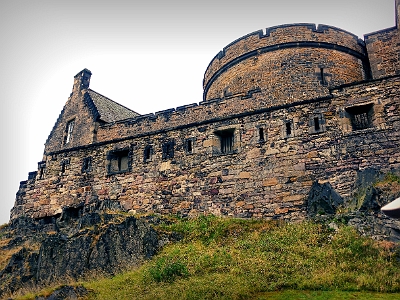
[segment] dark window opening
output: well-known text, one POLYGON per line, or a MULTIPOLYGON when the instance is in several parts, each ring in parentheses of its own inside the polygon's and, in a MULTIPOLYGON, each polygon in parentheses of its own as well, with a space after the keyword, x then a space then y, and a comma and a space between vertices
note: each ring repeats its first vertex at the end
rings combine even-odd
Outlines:
POLYGON ((66 166, 70 164, 70 158, 66 158, 62 160, 60 164, 61 168, 61 174, 64 174, 66 170, 66 166))
POLYGON ((326 85, 326 82, 324 72, 324 68, 320 68, 320 75, 321 83, 322 85, 326 85))
POLYGON ((187 139, 185 142, 185 147, 186 153, 193 153, 193 140, 191 139, 187 139))
POLYGON ((288 136, 292 135, 292 126, 291 122, 286 122, 286 136, 288 136))
POLYGON ((82 173, 86 172, 90 172, 91 170, 92 161, 92 157, 86 157, 88 158, 84 158, 82 164, 82 173))
POLYGON ((146 162, 151 160, 152 152, 152 146, 146 146, 144 150, 144 162, 146 162))
POLYGON ((220 141, 220 150, 222 154, 232 153, 234 150, 234 129, 228 129, 230 130, 226 130, 220 131, 216 133, 219 137, 220 141))
POLYGON ((372 127, 373 108, 373 104, 366 104, 368 105, 357 106, 348 108, 345 110, 349 113, 353 129, 354 130, 359 130, 366 129, 372 127))
POLYGON ((121 150, 117 151, 112 151, 109 155, 109 173, 116 173, 125 172, 129 170, 129 150, 121 150))
POLYGON ((265 139, 264 135, 264 131, 263 128, 259 128, 259 139, 260 141, 264 141, 265 139))
POLYGON ((318 117, 314 117, 314 127, 315 131, 319 131, 321 129, 320 126, 319 118, 318 117))
POLYGON ((75 121, 74 119, 70 121, 67 124, 66 128, 66 132, 65 141, 64 139, 65 144, 67 144, 71 141, 72 137, 72 134, 74 126, 75 121))
POLYGON ((175 145, 174 141, 169 141, 171 142, 167 142, 162 145, 162 159, 170 159, 174 157, 174 145, 175 145))

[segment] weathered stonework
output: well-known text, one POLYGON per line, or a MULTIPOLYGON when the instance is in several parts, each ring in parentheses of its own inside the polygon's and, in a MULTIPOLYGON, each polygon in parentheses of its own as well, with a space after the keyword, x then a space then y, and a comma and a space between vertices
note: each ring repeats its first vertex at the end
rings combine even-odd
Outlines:
POLYGON ((140 213, 179 214, 185 216, 209 214, 243 217, 301 219, 307 214, 307 199, 314 182, 329 183, 345 202, 350 201, 360 171, 374 169, 382 173, 400 173, 400 73, 399 26, 366 36, 365 42, 338 28, 305 24, 296 24, 268 28, 265 35, 260 31, 241 38, 228 46, 212 60, 204 75, 204 101, 147 115, 140 115, 89 89, 90 71, 85 69, 76 75, 73 90, 46 143, 43 160, 38 164, 38 170, 29 174, 28 180, 21 183, 11 215, 11 220, 23 215, 35 218, 45 218, 59 215, 65 207, 94 206, 103 201, 117 201, 125 210, 140 213))

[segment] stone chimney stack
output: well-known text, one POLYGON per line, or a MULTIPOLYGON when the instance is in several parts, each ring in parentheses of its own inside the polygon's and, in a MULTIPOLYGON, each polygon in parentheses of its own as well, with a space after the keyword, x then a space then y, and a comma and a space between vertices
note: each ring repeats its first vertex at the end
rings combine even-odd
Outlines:
POLYGON ((400 28, 400 0, 395 0, 395 4, 396 20, 396 25, 399 30, 400 28))
POLYGON ((73 89, 72 93, 79 92, 84 89, 85 89, 89 88, 90 80, 92 74, 91 71, 85 68, 81 71, 77 73, 74 77, 74 82, 73 89))

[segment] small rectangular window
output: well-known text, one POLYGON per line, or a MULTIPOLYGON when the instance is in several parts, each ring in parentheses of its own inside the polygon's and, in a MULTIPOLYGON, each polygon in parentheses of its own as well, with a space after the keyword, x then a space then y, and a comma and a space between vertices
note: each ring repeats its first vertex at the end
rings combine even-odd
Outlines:
POLYGON ((185 142, 185 151, 188 155, 189 154, 193 153, 193 140, 191 137, 190 139, 186 139, 185 142))
POLYGON ((321 83, 322 85, 326 85, 325 75, 324 74, 324 68, 320 68, 320 73, 321 83))
POLYGON ((91 171, 92 159, 92 157, 87 157, 83 159, 82 164, 82 173, 83 173, 87 172, 86 173, 91 171))
POLYGON ((264 129, 263 128, 259 128, 259 141, 265 141, 264 133, 264 129))
POLYGON ((372 127, 373 109, 373 104, 366 104, 368 105, 363 105, 346 108, 347 113, 350 115, 351 122, 352 124, 353 130, 359 130, 366 129, 372 127))
POLYGON ((309 133, 312 134, 316 134, 323 133, 325 130, 325 121, 323 113, 318 113, 316 112, 310 116, 309 121, 309 133))
POLYGON ((149 145, 145 147, 144 152, 144 162, 146 162, 151 161, 152 157, 153 149, 151 145, 149 145))
POLYGON ((314 127, 315 131, 319 131, 320 129, 320 124, 319 119, 318 117, 314 117, 314 127))
POLYGON ((71 141, 72 137, 72 133, 74 128, 75 119, 72 120, 67 123, 66 129, 65 144, 67 144, 71 141))
POLYGON ((174 147, 175 143, 174 141, 170 141, 165 143, 162 145, 162 158, 165 159, 172 159, 174 156, 174 147))
POLYGON ((220 152, 224 154, 233 153, 234 151, 234 129, 227 129, 229 130, 224 130, 216 132, 216 135, 218 135, 220 143, 220 152))
POLYGON ((113 173, 119 173, 129 171, 129 150, 116 150, 114 151, 110 151, 108 159, 109 157, 108 173, 112 174, 113 173))
POLYGON ((292 126, 291 122, 286 122, 285 127, 286 125, 286 136, 291 136, 292 134, 292 126))

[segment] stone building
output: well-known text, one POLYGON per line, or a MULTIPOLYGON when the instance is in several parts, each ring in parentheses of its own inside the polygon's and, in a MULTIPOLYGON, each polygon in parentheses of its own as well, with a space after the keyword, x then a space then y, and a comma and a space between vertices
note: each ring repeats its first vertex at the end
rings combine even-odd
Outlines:
POLYGON ((396 26, 366 35, 364 41, 344 30, 326 25, 294 24, 273 27, 251 33, 231 43, 212 59, 204 75, 204 101, 145 115, 141 115, 90 89, 91 72, 85 68, 74 77, 73 90, 46 141, 43 158, 38 164, 38 170, 30 173, 26 181, 21 182, 11 214, 11 220, 21 216, 44 219, 58 216, 67 208, 81 212, 103 203, 105 207, 115 205, 125 210, 140 213, 180 214, 186 216, 205 214, 225 215, 229 216, 303 219, 306 214, 308 197, 314 182, 329 183, 346 204, 353 196, 353 190, 363 171, 373 170, 379 173, 400 172, 400 34, 399 29, 400 1, 396 0, 396 26))

